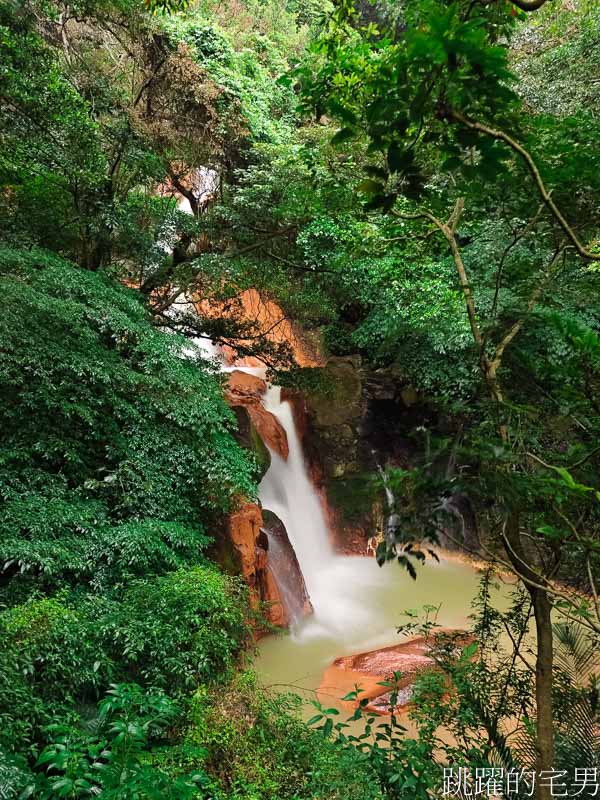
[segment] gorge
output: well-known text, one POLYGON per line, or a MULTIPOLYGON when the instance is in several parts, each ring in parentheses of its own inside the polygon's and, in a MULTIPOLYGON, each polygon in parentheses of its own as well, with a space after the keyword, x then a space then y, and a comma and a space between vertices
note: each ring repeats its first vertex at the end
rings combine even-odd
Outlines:
MULTIPOLYGON (((352 670, 347 674, 334 666, 341 657, 367 655, 374 664, 380 650, 399 642, 397 631, 405 610, 423 612, 423 608, 436 607, 435 620, 443 629, 458 630, 468 628, 472 601, 478 592, 479 570, 460 554, 440 551, 439 562, 431 558, 420 568, 416 582, 396 562, 379 567, 372 553, 367 557, 361 545, 356 553, 338 551, 329 522, 334 516, 328 506, 327 496, 315 486, 298 427, 298 412, 303 406, 298 395, 286 399, 281 387, 264 383, 266 368, 245 366, 243 361, 227 365, 222 360, 222 368, 230 374, 229 396, 236 395, 232 402, 237 403, 249 385, 260 398, 262 408, 278 422, 285 436, 268 434, 264 440, 271 460, 258 488, 263 520, 273 515, 280 521, 292 551, 283 552, 281 544, 268 531, 266 547, 261 549, 256 531, 257 551, 266 552, 266 566, 280 591, 262 593, 267 606, 267 618, 289 629, 288 633, 261 635, 255 667, 264 687, 276 687, 281 691, 300 691, 307 701, 317 699, 341 710, 349 706, 341 700, 358 683, 370 688, 370 696, 386 693, 375 685, 395 671, 410 671, 412 661, 404 656, 402 648, 388 657, 386 668, 369 676, 367 670, 352 670), (290 558, 297 560, 301 576, 289 567, 290 558)), ((387 505, 383 523, 384 532, 395 525, 394 497, 379 466, 387 505)), ((508 606, 507 592, 493 591, 494 604, 501 608, 508 606)), ((305 437, 311 422, 305 418, 301 424, 305 437)), ((304 706, 305 717, 312 716, 310 704, 304 706)), ((408 705, 409 688, 402 704, 408 705)), ((385 714, 383 704, 377 711, 385 714)))

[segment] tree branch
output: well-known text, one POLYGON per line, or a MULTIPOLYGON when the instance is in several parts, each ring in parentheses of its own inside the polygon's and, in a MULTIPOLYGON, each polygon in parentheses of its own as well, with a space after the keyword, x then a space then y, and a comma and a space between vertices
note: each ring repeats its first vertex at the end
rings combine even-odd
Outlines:
MULTIPOLYGON (((592 253, 581 244, 574 231, 552 199, 551 194, 546 188, 538 168, 529 152, 514 139, 502 131, 490 127, 482 123, 471 120, 458 111, 450 109, 448 116, 468 128, 485 134, 506 144, 522 158, 535 183, 544 203, 556 220, 581 257, 589 260, 600 261, 600 253, 592 253)), ((525 0, 519 0, 516 4, 522 7, 519 3, 525 0)), ((533 0, 534 3, 540 0, 533 0)))

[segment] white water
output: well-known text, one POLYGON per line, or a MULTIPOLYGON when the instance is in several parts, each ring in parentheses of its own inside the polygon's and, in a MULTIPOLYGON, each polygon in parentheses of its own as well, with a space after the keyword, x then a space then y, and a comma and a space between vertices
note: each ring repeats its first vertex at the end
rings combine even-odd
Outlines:
POLYGON ((379 578, 378 567, 372 559, 336 555, 332 547, 321 501, 310 479, 305 463, 290 404, 286 401, 282 402, 280 387, 269 387, 264 400, 264 407, 277 417, 285 430, 288 439, 289 455, 287 461, 271 451, 271 465, 259 486, 259 497, 263 508, 271 510, 283 521, 290 541, 295 551, 314 610, 314 614, 294 627, 293 634, 297 640, 320 638, 337 640, 344 632, 357 626, 366 629, 371 621, 372 611, 365 602, 365 592, 371 595, 379 578))
MULTIPOLYGON (((338 555, 333 552, 322 504, 308 474, 289 402, 282 402, 280 387, 270 386, 264 398, 264 405, 282 424, 288 438, 289 454, 287 461, 271 450, 271 465, 258 488, 262 507, 273 511, 285 525, 289 540, 295 551, 314 610, 312 615, 300 619, 293 625, 289 635, 269 636, 261 640, 255 667, 264 684, 289 689, 306 689, 310 700, 315 691, 331 705, 343 708, 339 700, 343 693, 338 686, 322 685, 323 674, 336 657, 362 652, 396 643, 399 639, 396 627, 406 621, 404 610, 421 610, 424 605, 440 606, 436 621, 445 628, 467 627, 471 601, 477 594, 479 575, 471 566, 455 560, 429 561, 419 567, 416 582, 395 562, 380 568, 374 558, 338 555)), ((219 365, 224 372, 238 369, 264 378, 266 369, 237 366, 227 367, 218 348, 206 339, 200 338, 193 341, 192 348, 219 365)), ((393 511, 394 497, 390 487, 385 484, 389 515, 386 528, 396 527, 396 517, 393 511)), ((505 590, 496 597, 496 607, 507 607, 507 598, 505 590)), ((310 707, 305 706, 306 717, 312 715, 310 707)), ((269 568, 276 570, 277 557, 269 568)), ((289 601, 290 611, 294 612, 294 604, 289 601)))
POLYGON ((286 432, 289 448, 289 455, 287 461, 271 451, 271 465, 260 484, 259 495, 263 508, 271 510, 283 521, 290 541, 296 553, 315 612, 324 604, 322 577, 323 570, 333 561, 333 554, 320 501, 307 473, 289 402, 281 402, 281 389, 272 385, 267 391, 263 402, 264 408, 278 418, 286 432))
MULTIPOLYGON (((373 557, 336 555, 333 551, 321 502, 308 474, 289 402, 282 402, 279 387, 270 387, 264 399, 265 408, 278 418, 288 436, 289 454, 287 462, 271 451, 271 465, 260 484, 259 495, 263 508, 273 511, 284 523, 299 563, 315 613, 298 621, 288 635, 270 636, 261 640, 255 667, 265 686, 310 690, 309 699, 315 690, 331 705, 341 707, 339 686, 328 690, 322 683, 323 673, 337 657, 383 647, 399 641, 397 627, 408 620, 402 615, 405 610, 420 610, 426 605, 440 606, 436 621, 444 627, 459 628, 467 627, 471 601, 477 593, 479 574, 472 567, 457 560, 428 561, 424 566, 417 565, 418 578, 414 582, 405 570, 395 562, 380 568, 373 557)), ((388 524, 396 524, 391 489, 386 486, 389 512, 388 524)), ((506 596, 499 598, 501 607, 506 605, 506 596)))
MULTIPOLYGON (((346 652, 354 647, 359 650, 391 643, 395 640, 395 625, 400 624, 402 609, 415 607, 414 600, 418 597, 421 603, 434 602, 439 592, 431 591, 431 582, 437 583, 438 589, 447 588, 447 575, 452 572, 463 587, 465 573, 473 578, 467 582, 470 589, 475 589, 477 578, 475 571, 465 565, 454 563, 431 564, 419 569, 420 574, 416 584, 398 564, 393 563, 380 568, 372 557, 336 555, 333 550, 321 502, 308 474, 289 402, 282 402, 279 387, 270 387, 264 399, 265 408, 276 416, 285 430, 288 438, 289 454, 287 461, 271 451, 271 465, 260 484, 259 495, 263 508, 273 511, 283 522, 298 559, 315 613, 295 626, 291 638, 298 642, 319 638, 346 652), (397 607, 399 588, 404 598, 404 607, 397 607), (394 621, 391 625, 386 599, 393 610, 394 621)), ((465 603, 460 592, 461 613, 457 619, 454 602, 449 601, 450 614, 444 615, 444 624, 453 625, 465 624, 469 600, 465 603)), ((343 653, 332 652, 332 658, 343 653)), ((387 499, 393 503, 393 495, 387 499)))

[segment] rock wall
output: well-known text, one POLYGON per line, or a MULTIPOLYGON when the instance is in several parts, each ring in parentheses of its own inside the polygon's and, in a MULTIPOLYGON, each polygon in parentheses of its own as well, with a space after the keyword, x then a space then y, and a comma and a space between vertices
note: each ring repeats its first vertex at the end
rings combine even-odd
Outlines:
MULTIPOLYGON (((256 503, 245 503, 225 520, 223 535, 219 537, 216 557, 228 571, 243 576, 249 588, 251 606, 271 625, 287 628, 295 618, 312 612, 303 577, 294 551, 282 522, 272 512, 264 512, 256 503)), ((266 390, 266 384, 261 378, 235 369, 228 376, 225 395, 238 420, 237 440, 254 453, 264 475, 270 465, 270 449, 286 460, 289 452, 286 433, 277 418, 263 407, 262 398, 266 390)), ((256 634, 263 632, 258 621, 256 634)))
POLYGON ((315 483, 320 489, 336 549, 344 553, 373 554, 383 535, 386 515, 386 503, 379 476, 378 464, 408 467, 415 448, 410 431, 426 420, 427 410, 415 390, 410 386, 397 367, 374 371, 365 369, 359 356, 331 357, 323 369, 324 392, 307 395, 303 405, 301 399, 295 399, 295 414, 306 417, 299 427, 303 432, 305 449, 315 483))
POLYGON ((225 522, 224 536, 219 536, 216 555, 219 561, 230 573, 242 575, 248 586, 251 607, 257 614, 257 636, 264 632, 259 620, 261 615, 271 626, 286 627, 297 617, 312 613, 312 608, 298 563, 283 523, 272 512, 264 512, 256 503, 248 503, 229 515, 225 522), (270 550, 273 546, 274 540, 284 557, 283 569, 279 556, 278 570, 274 570, 270 558, 270 550))

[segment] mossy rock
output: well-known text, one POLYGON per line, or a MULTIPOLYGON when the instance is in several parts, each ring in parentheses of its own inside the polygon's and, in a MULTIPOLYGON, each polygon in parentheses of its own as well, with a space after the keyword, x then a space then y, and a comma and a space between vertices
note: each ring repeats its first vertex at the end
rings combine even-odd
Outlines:
POLYGON ((371 515, 374 504, 380 499, 381 491, 380 484, 375 474, 366 471, 348 476, 330 479, 326 485, 326 489, 329 502, 340 514, 343 521, 347 523, 355 523, 364 520, 366 516, 371 515))
POLYGON ((335 357, 330 359, 323 369, 326 379, 325 383, 327 387, 326 391, 311 393, 306 399, 313 416, 316 428, 323 428, 342 425, 360 418, 363 414, 364 408, 362 393, 362 379, 359 369, 360 364, 356 357, 335 357))
POLYGON ((260 470, 260 477, 264 476, 271 464, 271 457, 268 449, 262 440, 249 415, 247 408, 243 406, 236 406, 232 409, 236 417, 238 424, 238 429, 235 435, 237 440, 241 446, 253 452, 256 457, 260 470))

